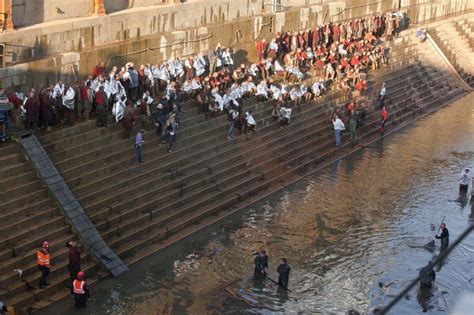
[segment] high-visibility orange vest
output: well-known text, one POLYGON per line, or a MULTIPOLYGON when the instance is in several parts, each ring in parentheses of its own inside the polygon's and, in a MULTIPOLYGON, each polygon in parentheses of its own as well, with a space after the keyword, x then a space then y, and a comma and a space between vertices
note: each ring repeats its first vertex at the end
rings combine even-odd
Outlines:
POLYGON ((73 281, 73 293, 76 294, 85 294, 84 285, 85 285, 85 281, 76 279, 76 280, 73 281))
POLYGON ((49 269, 50 265, 50 253, 45 250, 45 249, 42 248, 37 251, 37 261, 38 265, 48 267, 49 269))

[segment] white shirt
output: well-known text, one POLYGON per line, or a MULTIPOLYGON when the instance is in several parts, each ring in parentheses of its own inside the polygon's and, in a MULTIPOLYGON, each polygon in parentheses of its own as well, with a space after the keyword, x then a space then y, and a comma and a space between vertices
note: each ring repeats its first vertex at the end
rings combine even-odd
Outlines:
POLYGON ((252 115, 247 112, 246 119, 247 123, 250 125, 256 125, 256 121, 254 119, 252 115))
POLYGON ((465 170, 463 171, 462 171, 459 179, 459 183, 463 185, 469 185, 470 180, 471 176, 470 172, 466 172, 465 170))
POLYGON ((341 119, 338 117, 333 121, 334 129, 335 130, 345 130, 345 126, 341 119))

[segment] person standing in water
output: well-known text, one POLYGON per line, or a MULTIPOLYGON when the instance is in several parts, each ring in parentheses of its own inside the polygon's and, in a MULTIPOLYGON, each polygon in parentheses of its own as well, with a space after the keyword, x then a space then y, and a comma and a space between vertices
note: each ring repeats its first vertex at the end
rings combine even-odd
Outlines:
POLYGON ((423 289, 431 289, 432 286, 436 278, 436 274, 432 267, 430 268, 430 264, 433 263, 430 261, 427 265, 420 270, 419 274, 421 275, 425 270, 430 269, 420 281, 420 288, 423 289))
POLYGON ((435 236, 436 239, 440 239, 441 243, 441 250, 442 250, 446 249, 449 245, 449 232, 447 228, 446 229, 446 224, 442 223, 440 226, 441 233, 438 237, 438 235, 435 236))
POLYGON ((254 280, 264 279, 266 276, 266 270, 268 267, 268 257, 265 250, 261 250, 257 255, 254 260, 255 267, 254 270, 254 280))
POLYGON ((280 263, 280 264, 277 269, 278 275, 279 273, 278 281, 278 285, 286 290, 288 289, 289 275, 289 274, 291 270, 290 266, 289 266, 286 258, 281 258, 280 263))
POLYGON ((461 173, 459 178, 459 182, 460 186, 459 189, 462 191, 467 191, 468 189, 469 183, 471 179, 471 175, 470 170, 469 168, 465 168, 461 173))

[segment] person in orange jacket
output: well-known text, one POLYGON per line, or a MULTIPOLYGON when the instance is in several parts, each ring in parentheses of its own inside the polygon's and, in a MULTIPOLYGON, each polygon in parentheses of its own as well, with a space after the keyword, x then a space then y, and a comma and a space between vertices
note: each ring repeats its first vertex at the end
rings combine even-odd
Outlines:
POLYGON ((46 241, 44 241, 41 248, 37 250, 37 260, 38 268, 41 272, 41 276, 39 284, 39 289, 43 289, 48 285, 47 280, 47 278, 50 273, 50 262, 51 256, 49 250, 49 243, 46 241))
POLYGON ((88 287, 85 281, 84 280, 85 275, 83 271, 79 271, 75 280, 73 281, 71 289, 71 296, 73 296, 75 301, 75 307, 77 308, 81 308, 87 306, 87 300, 91 299, 90 298, 90 292, 88 287))

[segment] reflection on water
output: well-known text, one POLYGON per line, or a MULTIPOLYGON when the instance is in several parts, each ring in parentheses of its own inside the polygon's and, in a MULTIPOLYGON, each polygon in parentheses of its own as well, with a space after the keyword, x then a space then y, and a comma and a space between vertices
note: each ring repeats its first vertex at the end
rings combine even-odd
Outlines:
MULTIPOLYGON (((213 227, 182 243, 136 265, 133 272, 118 280, 106 280, 93 288, 94 299, 85 312, 91 314, 174 314, 309 313, 341 314, 349 310, 369 312, 384 305, 416 276, 419 270, 439 253, 439 248, 433 254, 421 247, 432 239, 443 216, 453 240, 474 220, 474 204, 469 201, 469 195, 459 195, 457 177, 462 167, 474 165, 474 122, 474 108, 467 97, 408 128, 336 163, 273 197, 254 206, 218 227, 213 227), (253 270, 253 252, 265 248, 270 257, 270 277, 277 279, 276 268, 280 257, 287 257, 292 269, 290 276, 290 293, 283 292, 269 281, 255 284, 251 279, 253 270)), ((394 308, 393 314, 417 314, 426 311, 431 314, 447 314, 455 298, 464 290, 474 290, 474 235, 470 235, 444 263, 437 274, 435 287, 429 292, 412 292, 394 308)), ((67 311, 74 314, 71 301, 64 301, 43 312, 48 314, 67 311)))

